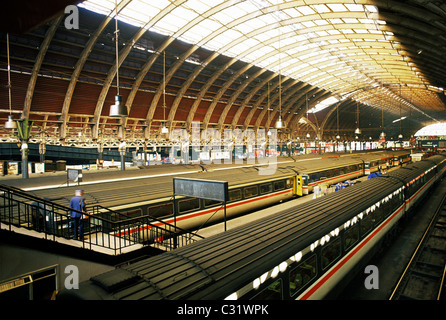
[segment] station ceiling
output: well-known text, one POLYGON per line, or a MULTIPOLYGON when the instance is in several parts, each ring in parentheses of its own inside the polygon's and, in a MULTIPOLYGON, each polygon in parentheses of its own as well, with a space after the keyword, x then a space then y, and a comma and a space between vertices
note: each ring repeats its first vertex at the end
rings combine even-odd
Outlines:
MULTIPOLYGON (((20 0, 9 6, 2 24, 0 79, 0 122, 4 122, 10 112, 17 118, 30 117, 46 138, 65 141, 108 140, 152 140, 167 139, 159 132, 164 123, 172 130, 176 128, 190 129, 193 121, 199 121, 201 128, 231 129, 240 128, 272 128, 280 114, 286 125, 282 132, 285 138, 292 139, 305 136, 308 131, 313 139, 317 134, 324 140, 332 140, 338 134, 344 139, 354 138, 356 127, 362 130, 361 139, 377 139, 382 130, 393 139, 401 132, 406 139, 426 125, 446 120, 446 62, 446 5, 443 1, 411 0, 342 0, 332 1, 302 0, 296 1, 274 0, 176 0, 136 0, 40 1, 37 7, 33 1, 20 0), (119 119, 108 117, 117 91, 117 79, 120 93, 129 112, 129 117, 119 119), (9 103, 8 88, 6 37, 7 32, 9 36, 11 75, 11 107, 9 103), (67 5, 79 3, 79 26, 73 11, 63 12, 67 5), (116 2, 118 15, 118 65, 116 61, 115 24, 116 2), (315 113, 323 104, 326 108, 315 113)), ((9 133, 2 128, 4 137, 9 133)))

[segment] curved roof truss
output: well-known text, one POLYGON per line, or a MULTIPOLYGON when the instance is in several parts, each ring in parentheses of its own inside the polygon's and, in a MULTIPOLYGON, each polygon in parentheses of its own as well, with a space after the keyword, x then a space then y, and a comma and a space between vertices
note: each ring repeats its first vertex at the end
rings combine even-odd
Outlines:
MULTIPOLYGON (((190 130, 192 121, 202 121, 202 128, 214 126, 219 129, 240 127, 269 128, 281 112, 291 133, 302 118, 313 119, 312 126, 331 125, 334 112, 325 113, 326 119, 319 119, 321 115, 308 118, 308 110, 328 98, 335 97, 337 101, 353 101, 363 109, 372 108, 392 114, 410 114, 420 126, 444 118, 446 102, 444 91, 446 68, 443 62, 446 49, 446 7, 434 1, 408 0, 304 0, 175 0, 118 0, 118 10, 120 46, 118 64, 123 81, 120 85, 130 117, 118 120, 107 117, 108 105, 112 99, 117 69, 114 61, 112 21, 115 17, 115 0, 88 0, 80 4, 83 24, 79 30, 67 30, 61 22, 63 15, 53 22, 54 35, 47 24, 25 35, 12 36, 13 71, 17 82, 26 82, 31 61, 41 61, 35 71, 29 70, 31 77, 22 107, 19 97, 13 111, 36 119, 46 128, 51 127, 59 137, 66 138, 81 133, 96 139, 106 135, 112 138, 120 127, 118 138, 133 136, 148 140, 158 135, 161 124, 166 122, 171 129, 179 126, 190 130), (45 82, 50 76, 65 83, 53 84, 61 89, 60 107, 46 108, 44 99, 40 97, 39 81, 45 82), (86 93, 89 107, 81 108, 78 95, 84 89, 86 93), (160 101, 165 92, 169 101, 169 107, 165 109, 160 101), (33 57, 33 42, 43 46, 33 57), (167 59, 166 74, 162 71, 164 53, 167 59)), ((6 104, 0 111, 7 112, 6 104)), ((352 123, 342 125, 354 128, 352 123)))

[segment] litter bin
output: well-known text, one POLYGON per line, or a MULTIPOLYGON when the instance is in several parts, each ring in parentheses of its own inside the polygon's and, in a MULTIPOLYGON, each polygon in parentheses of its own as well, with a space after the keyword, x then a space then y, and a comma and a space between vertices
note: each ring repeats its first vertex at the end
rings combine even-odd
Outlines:
POLYGON ((51 160, 45 160, 45 172, 51 172, 56 170, 56 164, 51 160))
POLYGON ((65 171, 66 169, 66 161, 62 160, 58 160, 56 163, 56 171, 65 171))

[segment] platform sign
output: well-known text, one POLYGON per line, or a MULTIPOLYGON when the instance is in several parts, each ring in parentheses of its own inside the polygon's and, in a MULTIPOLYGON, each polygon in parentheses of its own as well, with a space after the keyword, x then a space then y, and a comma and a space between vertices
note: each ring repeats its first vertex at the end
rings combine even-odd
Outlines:
POLYGON ((218 201, 225 202, 228 200, 228 182, 224 181, 207 180, 199 179, 173 178, 173 187, 174 195, 179 196, 183 196, 199 198, 218 201))
POLYGON ((78 186, 82 180, 82 170, 76 169, 67 169, 67 186, 69 186, 69 181, 72 181, 77 182, 78 186))
MULTIPOLYGON (((228 186, 228 182, 226 181, 207 180, 201 179, 173 178, 173 191, 174 205, 176 204, 175 196, 183 196, 218 201, 222 202, 224 206, 224 229, 226 232, 226 204, 229 198, 228 186)), ((174 207, 174 224, 176 227, 176 210, 174 207)))

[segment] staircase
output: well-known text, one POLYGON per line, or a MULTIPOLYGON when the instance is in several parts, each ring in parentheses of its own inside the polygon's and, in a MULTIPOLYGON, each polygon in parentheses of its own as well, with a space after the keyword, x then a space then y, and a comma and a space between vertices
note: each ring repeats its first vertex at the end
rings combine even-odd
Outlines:
POLYGON ((153 218, 147 216, 141 217, 129 218, 119 213, 100 206, 88 207, 83 220, 84 240, 73 240, 72 221, 70 215, 71 208, 56 203, 44 198, 36 197, 16 188, 0 185, 0 228, 16 232, 23 232, 53 241, 61 242, 91 250, 98 251, 115 256, 150 245, 164 251, 168 251, 195 242, 198 236, 168 224, 163 224, 162 227, 152 224, 153 218), (135 230, 142 230, 139 232, 132 232, 135 230))

